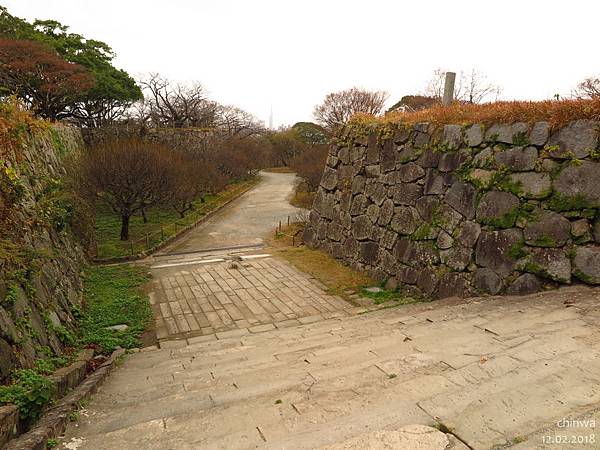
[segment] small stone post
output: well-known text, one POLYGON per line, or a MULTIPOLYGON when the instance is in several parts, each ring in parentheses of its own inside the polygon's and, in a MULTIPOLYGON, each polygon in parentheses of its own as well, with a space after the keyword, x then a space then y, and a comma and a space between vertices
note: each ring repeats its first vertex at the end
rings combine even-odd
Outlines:
POLYGON ((446 72, 445 77, 445 83, 443 96, 442 103, 445 106, 450 106, 454 98, 454 90, 456 73, 452 72, 446 72))

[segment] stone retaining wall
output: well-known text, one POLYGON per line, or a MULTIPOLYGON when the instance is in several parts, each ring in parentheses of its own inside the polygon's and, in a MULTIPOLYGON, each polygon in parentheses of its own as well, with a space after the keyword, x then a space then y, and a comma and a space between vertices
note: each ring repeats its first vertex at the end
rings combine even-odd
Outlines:
POLYGON ((5 382, 13 369, 32 367, 37 358, 61 354, 75 325, 74 311, 80 310, 82 288, 81 271, 86 263, 85 251, 70 231, 70 227, 56 222, 58 215, 68 215, 62 209, 60 196, 53 194, 53 187, 65 174, 64 158, 69 154, 83 150, 83 141, 79 129, 57 125, 50 128, 36 131, 23 137, 21 144, 11 152, 5 151, 5 158, 0 161, 0 167, 9 176, 4 176, 3 183, 11 183, 17 198, 8 202, 5 192, 0 192, 0 206, 10 207, 8 217, 2 224, 2 235, 0 239, 0 383, 5 382))
POLYGON ((398 286, 411 295, 424 295, 436 298, 484 293, 526 294, 551 286, 579 282, 600 285, 600 156, 598 137, 599 123, 580 119, 554 131, 547 122, 466 126, 448 125, 437 127, 427 123, 413 125, 354 125, 343 131, 332 146, 304 236, 307 245, 321 248, 355 268, 365 270, 391 287, 398 286))

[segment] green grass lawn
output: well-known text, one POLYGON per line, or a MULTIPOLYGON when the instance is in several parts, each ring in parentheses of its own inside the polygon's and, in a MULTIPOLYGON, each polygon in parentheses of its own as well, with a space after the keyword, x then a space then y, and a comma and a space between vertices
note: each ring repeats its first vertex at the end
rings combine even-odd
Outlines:
POLYGON ((74 333, 61 326, 60 340, 68 336, 70 352, 61 356, 53 356, 50 348, 45 347, 47 355, 40 354, 33 367, 29 369, 16 369, 11 375, 9 384, 0 386, 0 406, 7 404, 14 404, 18 406, 20 419, 27 425, 36 421, 51 402, 55 392, 54 383, 47 377, 57 369, 69 364, 82 347, 94 348, 99 353, 108 354, 118 347, 131 348, 142 346, 141 337, 152 319, 152 312, 147 296, 141 292, 141 287, 148 279, 147 268, 139 266, 116 265, 114 266, 93 266, 86 269, 84 288, 84 306, 81 311, 77 311, 78 330, 74 333), (128 330, 120 331, 106 329, 107 326, 126 324, 128 330))
POLYGON ((116 347, 129 348, 139 347, 141 343, 140 338, 152 317, 152 313, 147 296, 142 294, 141 287, 149 278, 147 267, 128 265, 116 265, 112 266, 92 266, 86 272, 84 288, 84 296, 85 302, 82 316, 79 322, 81 336, 80 345, 93 347, 104 353, 112 352, 116 347), (122 324, 127 325, 128 329, 124 331, 116 331, 105 328, 122 324))
POLYGON ((97 258, 102 259, 125 256, 138 253, 156 245, 180 231, 186 226, 192 224, 208 212, 217 208, 247 188, 257 183, 259 178, 232 183, 223 191, 215 195, 206 195, 204 204, 199 199, 194 202, 194 210, 187 212, 184 218, 180 218, 178 213, 172 208, 149 208, 146 213, 148 222, 144 223, 140 214, 131 218, 129 231, 130 235, 130 241, 120 241, 121 218, 116 214, 104 203, 98 203, 96 211, 96 222, 95 226, 97 245, 97 258))

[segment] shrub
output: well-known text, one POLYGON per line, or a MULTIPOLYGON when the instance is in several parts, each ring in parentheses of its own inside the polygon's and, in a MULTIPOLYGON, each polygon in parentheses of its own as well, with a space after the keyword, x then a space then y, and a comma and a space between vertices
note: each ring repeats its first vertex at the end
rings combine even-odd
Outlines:
POLYGON ((489 125, 495 123, 511 123, 518 122, 533 123, 539 121, 548 121, 553 128, 559 128, 574 120, 583 119, 600 120, 600 98, 589 99, 550 100, 542 101, 504 101, 480 104, 470 104, 456 102, 450 106, 435 105, 430 108, 412 112, 393 112, 381 117, 363 114, 355 115, 350 122, 357 125, 373 123, 386 124, 396 124, 400 123, 413 124, 423 122, 430 122, 438 125, 449 124, 464 124, 479 123, 489 125))
POLYGON ((30 369, 22 369, 16 371, 13 375, 12 383, 5 386, 0 386, 0 404, 6 404, 11 403, 16 405, 19 409, 19 415, 26 423, 30 423, 38 419, 46 406, 51 402, 55 388, 53 384, 50 380, 30 369))
POLYGON ((327 145, 315 145, 309 147, 302 152, 297 154, 290 159, 289 163, 289 167, 293 169, 298 175, 304 179, 308 187, 309 191, 316 191, 319 185, 325 166, 328 154, 328 150, 327 145))

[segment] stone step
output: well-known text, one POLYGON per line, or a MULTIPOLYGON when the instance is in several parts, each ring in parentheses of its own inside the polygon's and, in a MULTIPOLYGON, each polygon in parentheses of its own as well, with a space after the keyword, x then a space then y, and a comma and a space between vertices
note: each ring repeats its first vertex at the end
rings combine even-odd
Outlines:
POLYGON ((600 404, 600 358, 588 359, 589 355, 582 357, 576 352, 564 353, 545 360, 539 360, 528 366, 509 371, 500 378, 493 378, 450 392, 446 392, 427 400, 420 401, 419 405, 429 414, 437 419, 474 449, 485 449, 512 444, 529 432, 550 425, 548 418, 549 414, 556 420, 569 416, 570 411, 594 407, 600 404), (532 385, 536 386, 535 390, 530 389, 532 385), (586 364, 581 364, 584 357, 586 364))

